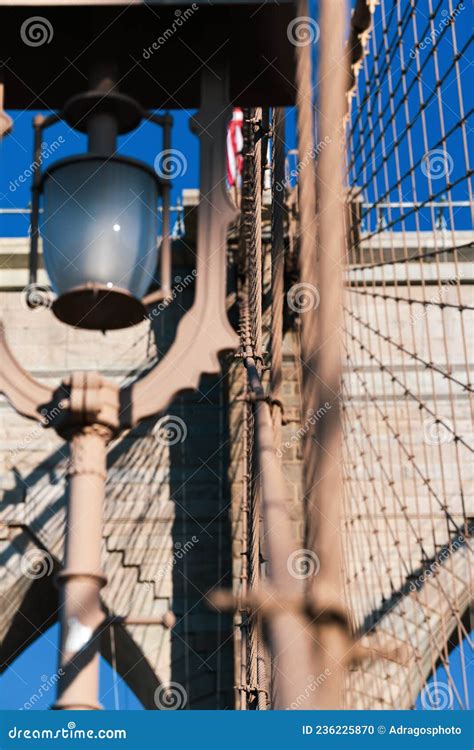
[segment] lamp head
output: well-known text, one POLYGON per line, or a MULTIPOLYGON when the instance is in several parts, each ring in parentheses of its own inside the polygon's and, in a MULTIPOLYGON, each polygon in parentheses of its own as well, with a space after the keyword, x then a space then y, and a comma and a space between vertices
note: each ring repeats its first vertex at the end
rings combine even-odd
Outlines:
MULTIPOLYGON (((114 64, 98 59, 90 71, 90 88, 86 93, 75 96, 64 105, 60 115, 70 126, 88 134, 88 153, 57 161, 36 180, 35 176, 32 227, 32 247, 40 232, 43 240, 43 258, 56 298, 51 308, 60 320, 75 327, 103 330, 127 327, 140 322, 146 317, 146 309, 141 300, 154 280, 157 268, 158 200, 165 190, 165 182, 147 164, 116 154, 117 135, 135 129, 146 114, 137 102, 117 91, 117 70, 114 64), (40 195, 43 205, 41 224, 38 220, 40 195)), ((35 121, 36 132, 45 126, 42 118, 35 121)), ((163 121, 169 128, 170 120, 165 117, 163 121)))
POLYGON ((45 172, 42 179, 43 211, 41 225, 44 263, 54 291, 58 295, 52 309, 59 319, 73 326, 103 330, 121 328, 136 324, 145 318, 146 310, 141 301, 154 278, 157 266, 157 207, 161 181, 146 164, 124 157, 87 154, 57 162, 45 172))

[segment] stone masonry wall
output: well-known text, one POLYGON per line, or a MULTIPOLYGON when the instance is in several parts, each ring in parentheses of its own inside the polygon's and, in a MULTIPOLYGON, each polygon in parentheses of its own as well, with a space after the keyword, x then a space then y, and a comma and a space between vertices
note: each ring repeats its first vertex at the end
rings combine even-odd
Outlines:
MULTIPOLYGON (((147 708, 159 708, 156 688, 178 682, 185 692, 187 708, 233 708, 233 671, 230 617, 215 612, 206 604, 206 591, 216 586, 229 586, 231 571, 228 470, 229 458, 227 389, 224 363, 224 375, 204 378, 198 391, 181 396, 169 407, 167 421, 148 420, 110 445, 104 529, 103 566, 110 581, 103 591, 104 608, 116 616, 158 617, 172 609, 178 622, 171 632, 158 625, 116 628, 117 668, 147 708)), ((62 564, 65 527, 65 472, 68 456, 67 447, 54 433, 18 416, 3 398, 0 402, 0 550, 2 615, 0 619, 0 668, 6 668, 28 643, 53 623, 58 604, 52 577, 62 564), (27 566, 40 555, 45 571, 35 578, 27 566)), ((101 333, 71 330, 56 320, 49 309, 28 310, 19 291, 5 291, 0 294, 1 313, 12 351, 33 375, 46 383, 57 383, 73 370, 98 370, 120 384, 143 371, 167 350, 178 322, 194 296, 193 255, 183 242, 174 246, 176 299, 167 309, 155 305, 148 322, 124 331, 101 333)), ((111 659, 110 633, 103 632, 102 653, 111 659)))

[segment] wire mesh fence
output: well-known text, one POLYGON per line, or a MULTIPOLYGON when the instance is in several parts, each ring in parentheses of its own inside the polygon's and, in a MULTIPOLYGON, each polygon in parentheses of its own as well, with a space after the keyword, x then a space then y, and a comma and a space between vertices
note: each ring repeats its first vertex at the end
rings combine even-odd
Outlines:
POLYGON ((355 628, 397 643, 406 650, 403 664, 374 659, 350 675, 347 702, 363 707, 466 708, 469 704, 467 669, 472 659, 469 607, 472 570, 469 552, 472 516, 472 359, 468 344, 473 321, 472 194, 469 133, 472 128, 472 99, 467 75, 471 42, 468 4, 430 1, 395 3, 382 1, 374 5, 371 28, 362 35, 363 55, 355 64, 347 137, 348 247, 346 276, 344 409, 345 419, 345 559, 346 589, 355 628))

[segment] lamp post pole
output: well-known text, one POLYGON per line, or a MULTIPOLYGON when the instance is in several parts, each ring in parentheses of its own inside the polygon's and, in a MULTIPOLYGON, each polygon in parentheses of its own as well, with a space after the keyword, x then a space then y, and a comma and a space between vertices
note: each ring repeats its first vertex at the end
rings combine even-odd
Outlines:
POLYGON ((58 698, 54 708, 74 710, 102 708, 92 697, 98 695, 99 663, 101 627, 106 618, 101 605, 100 591, 107 581, 101 566, 101 560, 106 471, 106 451, 108 443, 118 429, 119 423, 118 415, 119 407, 118 388, 95 373, 74 375, 69 382, 70 394, 70 410, 64 427, 59 426, 58 431, 69 439, 70 457, 68 471, 68 494, 65 551, 65 566, 57 578, 60 588, 61 638, 58 698))
POLYGON ((55 709, 99 709, 100 705, 91 703, 91 697, 98 694, 100 625, 104 620, 100 602, 100 590, 107 581, 101 570, 102 524, 106 459, 107 430, 98 425, 92 425, 75 434, 70 442, 70 465, 68 475, 69 492, 65 558, 66 566, 59 574, 57 579, 61 589, 60 605, 61 621, 60 678, 58 684, 58 698, 55 705, 55 709))
MULTIPOLYGON (((96 108, 86 119, 87 125, 88 151, 110 156, 115 152, 118 133, 118 124, 117 119, 112 112, 96 108)), ((89 83, 91 90, 101 94, 105 97, 116 89, 118 76, 116 66, 112 62, 95 62, 90 72, 89 83)))

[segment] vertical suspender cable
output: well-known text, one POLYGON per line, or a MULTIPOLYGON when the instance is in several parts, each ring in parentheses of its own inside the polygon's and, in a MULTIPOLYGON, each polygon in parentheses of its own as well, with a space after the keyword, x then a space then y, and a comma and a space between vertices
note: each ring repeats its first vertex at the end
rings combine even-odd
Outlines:
MULTIPOLYGON (((311 45, 297 46, 297 96, 298 118, 300 233, 300 279, 315 302, 310 309, 301 314, 301 350, 303 374, 303 418, 307 429, 304 442, 304 481, 306 516, 306 545, 313 560, 317 560, 316 574, 307 580, 308 608, 314 613, 315 639, 314 674, 328 674, 324 689, 318 696, 318 707, 337 708, 341 706, 344 668, 351 642, 343 598, 341 574, 341 549, 340 518, 342 482, 341 467, 340 381, 341 377, 340 338, 342 307, 342 267, 345 249, 342 168, 343 119, 348 75, 344 51, 344 39, 347 5, 344 0, 320 0, 320 18, 318 96, 318 137, 325 145, 320 151, 315 174, 314 165, 314 132, 311 76, 311 45)), ((299 0, 297 15, 308 18, 307 1, 299 0)))
POLYGON ((270 388, 272 400, 276 408, 273 409, 273 420, 276 444, 281 445, 281 409, 279 405, 281 401, 282 375, 283 314, 284 290, 284 219, 285 209, 284 205, 285 185, 285 131, 284 110, 276 107, 273 111, 272 133, 272 204, 271 227, 271 259, 272 265, 271 288, 272 309, 271 326, 271 361, 270 388))

